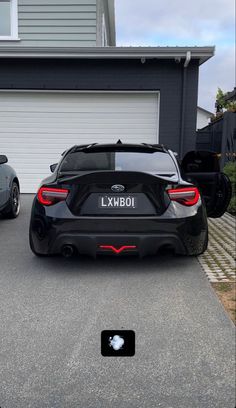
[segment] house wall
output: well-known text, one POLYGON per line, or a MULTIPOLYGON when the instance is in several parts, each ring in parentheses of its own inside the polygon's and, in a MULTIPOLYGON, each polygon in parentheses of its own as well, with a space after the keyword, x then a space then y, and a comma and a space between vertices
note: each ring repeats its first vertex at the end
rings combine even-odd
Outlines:
MULTIPOLYGON (((7 45, 21 46, 40 47, 44 46, 49 47, 54 46, 67 47, 96 46, 97 40, 97 24, 96 17, 97 9, 96 0, 18 0, 18 30, 20 41, 7 42, 7 45)), ((4 41, 0 41, 0 46, 4 45, 4 41)))
MULTIPOLYGON (((94 91, 98 90, 113 91, 160 91, 160 114, 159 141, 179 153, 180 145, 183 87, 183 64, 177 64, 172 60, 148 60, 143 64, 138 60, 134 59, 124 60, 102 60, 88 59, 84 60, 76 59, 69 60, 43 59, 6 59, 1 61, 0 68, 0 89, 57 90, 89 90, 94 91)), ((185 94, 186 100, 184 119, 184 134, 183 153, 195 148, 198 82, 198 60, 192 60, 187 69, 185 94)))
POLYGON ((196 129, 201 129, 209 124, 209 122, 211 115, 206 112, 202 111, 201 109, 197 109, 197 124, 196 129))

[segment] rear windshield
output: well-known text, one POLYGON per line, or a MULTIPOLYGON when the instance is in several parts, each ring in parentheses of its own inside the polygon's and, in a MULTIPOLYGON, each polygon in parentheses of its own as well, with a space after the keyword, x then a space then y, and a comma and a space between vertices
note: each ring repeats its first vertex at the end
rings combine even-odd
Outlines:
POLYGON ((68 154, 62 162, 60 169, 61 172, 97 171, 105 170, 128 171, 138 171, 164 173, 176 173, 176 170, 174 162, 168 153, 156 151, 145 152, 125 151, 101 151, 97 152, 93 151, 79 151, 68 154))

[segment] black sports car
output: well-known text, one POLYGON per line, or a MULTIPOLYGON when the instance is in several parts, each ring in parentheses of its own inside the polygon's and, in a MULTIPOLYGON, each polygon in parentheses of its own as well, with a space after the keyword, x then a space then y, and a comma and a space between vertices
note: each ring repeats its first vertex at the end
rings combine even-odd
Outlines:
POLYGON ((138 254, 142 256, 149 254, 155 254, 162 248, 173 249, 177 254, 198 255, 206 251, 208 239, 207 217, 219 217, 226 211, 231 195, 231 186, 228 177, 220 172, 217 154, 209 152, 189 152, 180 164, 172 151, 161 145, 133 144, 122 144, 119 140, 118 144, 98 144, 74 146, 62 154, 62 158, 60 162, 51 166, 52 175, 43 181, 33 202, 30 229, 30 247, 36 255, 62 254, 67 257, 75 253, 95 256, 99 254, 138 254))

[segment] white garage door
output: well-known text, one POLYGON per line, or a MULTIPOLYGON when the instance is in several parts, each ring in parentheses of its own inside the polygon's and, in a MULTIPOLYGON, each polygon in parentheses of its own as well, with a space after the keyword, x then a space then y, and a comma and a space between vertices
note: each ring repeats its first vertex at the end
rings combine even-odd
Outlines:
POLYGON ((20 180, 22 192, 28 193, 35 192, 41 180, 50 174, 49 165, 58 161, 62 152, 75 144, 82 144, 100 142, 104 143, 115 142, 120 138, 123 142, 140 143, 138 142, 153 143, 158 143, 158 95, 151 93, 79 93, 1 92, 0 97, 0 153, 8 155, 9 162, 16 170, 20 180))

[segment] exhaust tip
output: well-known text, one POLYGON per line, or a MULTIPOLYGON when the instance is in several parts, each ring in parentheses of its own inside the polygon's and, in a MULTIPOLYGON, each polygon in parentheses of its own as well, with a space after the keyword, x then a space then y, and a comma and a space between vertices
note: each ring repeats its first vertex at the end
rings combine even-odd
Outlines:
POLYGON ((68 244, 66 246, 65 244, 62 248, 61 253, 63 257, 68 258, 72 257, 75 253, 75 250, 73 246, 68 244))
POLYGON ((175 249, 172 245, 168 244, 164 244, 166 245, 162 245, 158 250, 158 254, 162 256, 170 256, 170 257, 175 255, 175 249))

